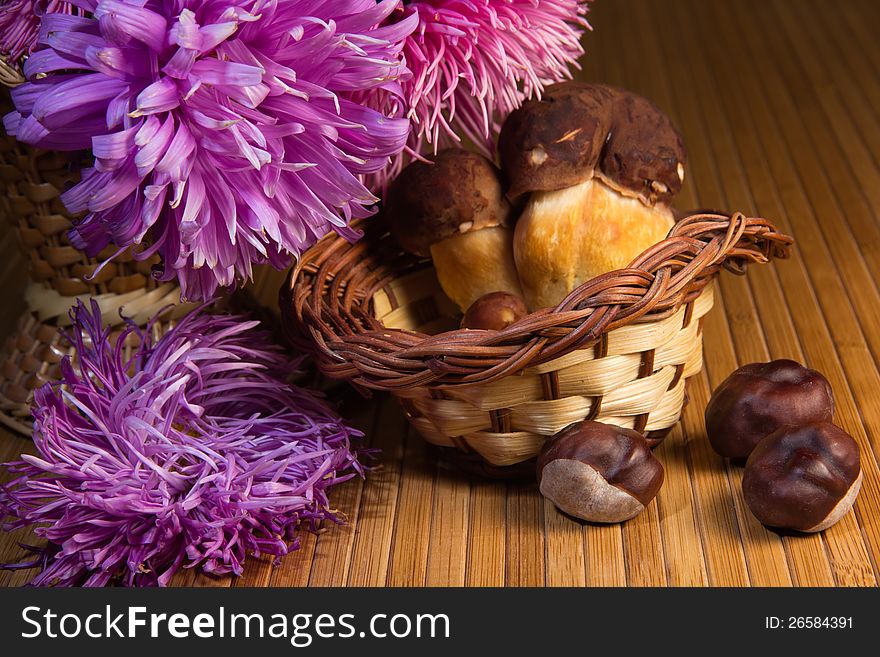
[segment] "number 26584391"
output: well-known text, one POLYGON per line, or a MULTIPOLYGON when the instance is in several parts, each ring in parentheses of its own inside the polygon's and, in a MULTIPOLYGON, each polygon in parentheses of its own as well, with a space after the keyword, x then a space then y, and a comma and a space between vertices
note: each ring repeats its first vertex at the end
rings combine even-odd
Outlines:
POLYGON ((853 617, 815 616, 791 616, 787 617, 769 616, 765 616, 765 629, 853 629, 853 617))

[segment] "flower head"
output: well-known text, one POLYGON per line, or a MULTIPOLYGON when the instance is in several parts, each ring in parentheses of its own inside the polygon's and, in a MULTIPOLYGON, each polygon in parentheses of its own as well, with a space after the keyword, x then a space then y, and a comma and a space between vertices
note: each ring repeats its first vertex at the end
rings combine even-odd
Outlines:
POLYGON ((12 92, 17 111, 4 118, 7 130, 26 143, 62 150, 91 148, 96 163, 62 199, 71 213, 87 212, 70 237, 73 244, 93 255, 112 242, 121 247, 151 242, 139 257, 161 254, 164 268, 161 280, 179 279, 184 298, 209 299, 218 286, 230 286, 251 276, 252 263, 267 262, 281 268, 330 229, 354 240, 349 221, 371 214, 376 199, 364 185, 361 176, 381 170, 405 145, 409 124, 403 116, 368 108, 351 99, 368 88, 393 96, 399 92, 398 80, 407 73, 400 56, 403 38, 416 26, 416 16, 381 26, 400 0, 328 0, 74 0, 90 17, 46 15, 41 24, 38 46, 23 67, 29 81, 12 92))
POLYGON ((546 85, 571 77, 570 68, 583 53, 580 41, 584 29, 590 27, 585 18, 590 0, 419 0, 404 2, 404 6, 389 17, 388 22, 418 17, 418 28, 405 40, 404 57, 413 75, 402 82, 403 100, 381 88, 367 91, 367 103, 397 113, 400 103, 413 124, 406 151, 395 157, 392 166, 370 177, 372 188, 381 189, 403 169, 407 159, 455 145, 465 138, 490 159, 494 154, 494 140, 504 118, 527 98, 538 96, 546 85))
POLYGON ((265 553, 279 557, 298 546, 293 532, 303 525, 313 528, 320 519, 336 520, 328 505, 327 489, 363 471, 351 441, 361 437, 312 394, 286 383, 293 366, 255 325, 241 317, 191 313, 156 342, 146 330, 131 358, 125 358, 122 345, 137 328, 131 324, 112 347, 108 328, 101 327, 101 313, 94 301, 91 310, 83 304, 72 310, 73 328, 70 338, 78 353, 78 362, 63 361, 61 382, 37 389, 34 403, 36 455, 8 465, 19 476, 0 488, 0 517, 11 516, 6 528, 32 525, 50 543, 35 562, 43 568, 31 583, 38 585, 103 585, 116 580, 128 585, 164 585, 181 566, 218 574, 241 573, 246 555, 265 553))
POLYGON ((36 46, 40 18, 43 14, 52 13, 61 13, 70 14, 75 12, 71 3, 60 0, 0 0, 0 56, 14 62, 30 52, 36 46))

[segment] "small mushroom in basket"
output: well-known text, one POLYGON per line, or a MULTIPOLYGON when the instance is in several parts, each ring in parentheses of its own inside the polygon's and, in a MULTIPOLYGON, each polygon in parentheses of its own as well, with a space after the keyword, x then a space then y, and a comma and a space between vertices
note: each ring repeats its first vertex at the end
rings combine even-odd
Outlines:
POLYGON ((827 421, 795 426, 786 426, 766 437, 754 448, 746 464, 742 484, 745 501, 756 518, 765 525, 804 532, 816 532, 824 530, 839 521, 852 507, 860 489, 862 478, 859 449, 855 440, 843 430, 827 421))
POLYGON ((528 306, 533 310, 555 305, 580 284, 600 274, 627 266, 633 259, 650 246, 664 239, 675 221, 669 204, 683 184, 685 152, 681 137, 669 119, 648 100, 629 92, 602 85, 570 82, 549 86, 541 100, 530 100, 509 115, 498 138, 501 166, 509 182, 508 198, 515 201, 529 194, 516 226, 514 241, 515 260, 528 306))
POLYGON ((641 513, 656 495, 662 485, 664 477, 663 466, 654 456, 642 435, 635 431, 593 421, 583 421, 566 428, 544 446, 536 461, 540 492, 564 512, 587 521, 605 523, 623 522, 641 513))
POLYGON ((493 330, 502 330, 527 315, 528 311, 523 300, 520 296, 506 292, 492 292, 477 299, 466 311, 461 322, 461 328, 493 330))
POLYGON ((712 446, 720 455, 737 460, 745 459, 762 439, 785 425, 799 425, 815 422, 832 420, 834 408, 833 392, 827 379, 820 373, 791 360, 781 359, 769 362, 748 364, 733 372, 713 393, 705 412, 707 433, 712 446))
POLYGON ((405 250, 420 256, 431 256, 441 285, 446 294, 464 311, 478 298, 490 292, 503 291, 522 296, 521 288, 513 259, 511 217, 511 207, 504 194, 498 169, 487 159, 477 154, 460 149, 449 149, 440 152, 432 162, 415 161, 406 167, 391 185, 386 196, 385 216, 389 219, 392 234, 405 250))

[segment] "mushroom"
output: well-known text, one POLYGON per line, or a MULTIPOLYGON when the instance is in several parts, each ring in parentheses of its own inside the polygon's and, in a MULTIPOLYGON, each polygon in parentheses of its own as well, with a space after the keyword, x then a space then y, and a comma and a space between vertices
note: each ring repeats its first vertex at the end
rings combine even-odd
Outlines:
POLYGON ((502 330, 527 315, 528 311, 521 297, 507 292, 492 292, 477 299, 466 311, 461 322, 461 328, 493 330, 502 330))
POLYGON ((642 435, 635 431, 593 421, 582 421, 566 428, 545 445, 537 459, 537 474, 541 493, 567 514, 592 522, 612 523, 625 521, 641 513, 659 491, 664 478, 663 466, 654 456, 642 435))
POLYGON ((820 373, 791 360, 780 359, 769 362, 748 364, 738 369, 723 381, 713 393, 705 412, 706 428, 711 445, 720 455, 734 459, 745 459, 763 438, 785 425, 799 425, 815 422, 832 420, 834 408, 833 392, 827 379, 820 373))
POLYGON ((811 533, 824 530, 839 521, 852 507, 860 489, 862 478, 859 449, 855 440, 843 430, 828 422, 816 422, 798 426, 786 426, 767 436, 755 447, 746 464, 742 485, 746 503, 757 519, 765 525, 811 533))
POLYGON ((508 198, 515 201, 529 194, 517 223, 514 240, 515 260, 527 304, 533 310, 558 304, 574 287, 600 274, 626 266, 642 251, 665 238, 675 220, 669 204, 683 184, 685 152, 681 137, 669 119, 648 100, 629 92, 602 85, 570 82, 549 86, 541 100, 529 100, 509 115, 498 138, 501 166, 509 182, 508 198))
POLYGON ((511 218, 511 207, 504 195, 498 169, 487 159, 477 154, 460 149, 449 149, 440 152, 432 162, 415 161, 406 167, 391 185, 386 196, 386 213, 393 235, 405 250, 420 256, 431 256, 442 288, 449 297, 464 311, 478 298, 490 292, 503 291, 521 296, 522 292, 513 260, 511 218))

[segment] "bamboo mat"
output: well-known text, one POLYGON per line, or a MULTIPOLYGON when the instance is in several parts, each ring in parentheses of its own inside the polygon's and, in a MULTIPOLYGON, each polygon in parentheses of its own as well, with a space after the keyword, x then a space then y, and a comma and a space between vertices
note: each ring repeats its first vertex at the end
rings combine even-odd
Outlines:
MULTIPOLYGON (((689 152, 688 178, 678 204, 682 208, 722 208, 766 215, 798 239, 793 261, 752 269, 745 278, 722 275, 717 306, 705 320, 705 371, 689 383, 690 402, 680 425, 656 452, 666 468, 666 483, 646 512, 627 524, 603 527, 580 524, 561 515, 538 495, 536 486, 467 479, 436 458, 407 425, 395 402, 383 395, 366 401, 339 386, 343 414, 366 431, 372 444, 383 449, 382 466, 364 482, 349 483, 336 492, 332 502, 348 516, 349 524, 303 540, 301 549, 277 565, 254 560, 236 581, 183 574, 176 584, 218 586, 341 585, 592 586, 596 585, 829 586, 876 585, 880 560, 880 296, 875 273, 880 270, 880 50, 871 26, 880 25, 880 4, 874 2, 801 0, 596 0, 582 78, 624 86, 650 97, 682 127, 689 152), (825 373, 837 394, 837 422, 860 441, 865 479, 855 512, 820 536, 784 536, 764 529, 746 510, 740 488, 741 470, 727 465, 707 445, 702 416, 711 390, 741 363, 784 357, 797 359, 825 373)), ((18 269, 6 253, 10 238, 3 234, 0 278, 8 303, 13 304, 18 269)), ((14 458, 28 443, 4 433, 0 438, 0 460, 14 458)), ((0 535, 0 562, 18 557, 17 534, 0 535)), ((256 288, 273 304, 279 277, 263 275, 256 288)), ((21 585, 28 573, 0 573, 0 585, 21 585)), ((4 314, 0 328, 7 329, 12 321, 4 314)))

